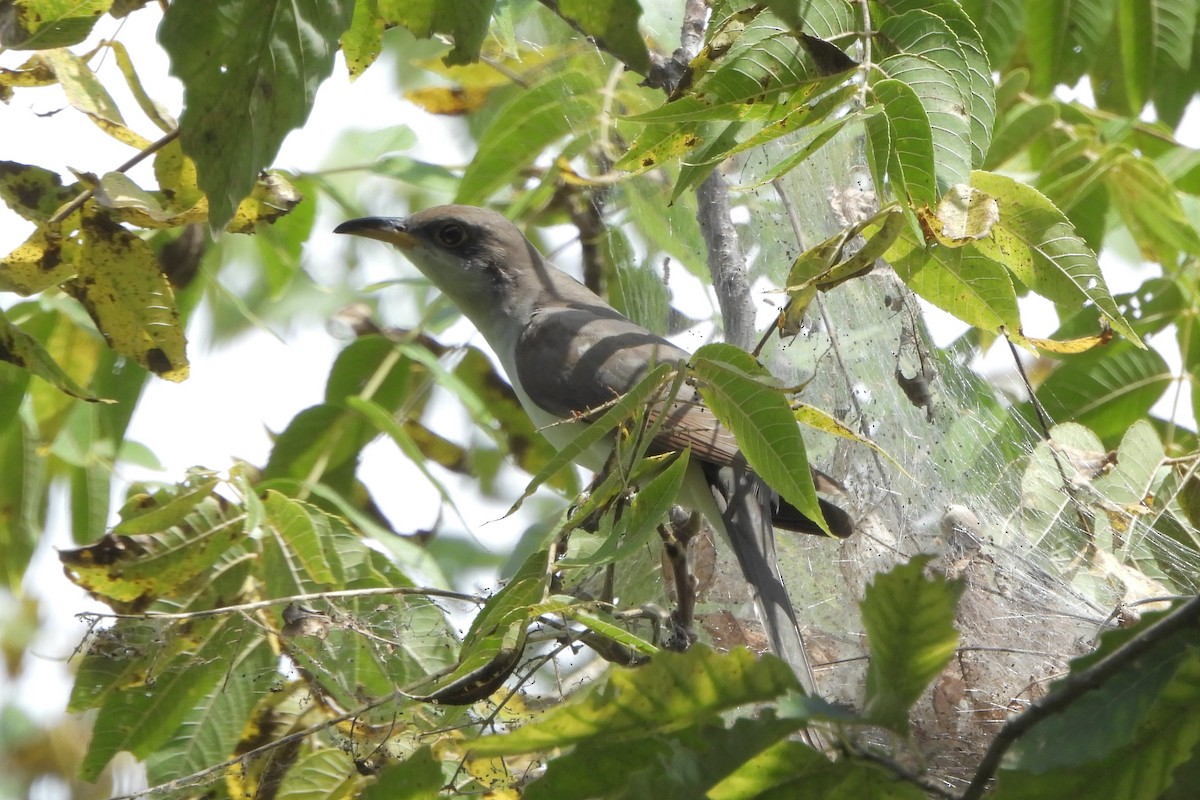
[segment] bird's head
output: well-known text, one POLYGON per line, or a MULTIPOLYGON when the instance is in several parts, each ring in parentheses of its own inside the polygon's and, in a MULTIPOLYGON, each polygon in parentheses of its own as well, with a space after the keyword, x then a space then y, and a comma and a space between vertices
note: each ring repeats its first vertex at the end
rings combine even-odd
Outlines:
POLYGON ((541 262, 541 257, 515 225, 495 211, 470 206, 446 205, 427 209, 403 218, 369 217, 350 220, 337 226, 334 232, 360 236, 394 244, 436 286, 456 304, 481 329, 486 328, 500 310, 509 306, 523 291, 532 271, 530 267, 541 262))

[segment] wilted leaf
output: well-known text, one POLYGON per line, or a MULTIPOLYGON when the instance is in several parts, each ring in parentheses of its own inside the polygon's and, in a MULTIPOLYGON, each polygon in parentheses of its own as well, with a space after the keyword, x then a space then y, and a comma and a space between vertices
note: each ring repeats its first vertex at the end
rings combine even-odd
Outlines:
POLYGON ((491 93, 489 89, 466 87, 424 87, 405 92, 405 99, 420 107, 429 113, 450 116, 465 115, 480 108, 491 93))
POLYGON ((158 598, 177 594, 188 580, 209 568, 243 536, 243 515, 212 494, 210 486, 196 487, 201 495, 173 506, 169 494, 152 501, 162 506, 155 509, 168 524, 152 533, 125 535, 113 532, 91 546, 59 551, 59 557, 72 581, 115 608, 133 611, 143 610, 158 598))
POLYGON ((40 225, 29 238, 0 261, 0 290, 15 292, 22 295, 29 295, 65 281, 78 273, 80 257, 86 248, 86 241, 78 232, 82 213, 74 212, 60 225, 40 225), (74 235, 63 235, 64 228, 74 235))
POLYGON ((84 241, 78 274, 62 287, 85 307, 112 348, 167 380, 183 381, 188 373, 185 339, 172 291, 152 250, 146 242, 105 217, 93 213, 85 217, 83 228, 84 241))
POLYGON ((917 210, 918 216, 926 223, 926 229, 933 233, 943 245, 957 246, 966 241, 977 240, 987 236, 1000 217, 999 205, 994 198, 970 186, 959 185, 952 188, 941 198, 933 215, 922 209, 917 210))
POLYGON ((0 161, 0 197, 10 209, 31 222, 46 223, 57 209, 71 200, 76 192, 69 187, 64 187, 58 173, 37 166, 8 161, 0 161))

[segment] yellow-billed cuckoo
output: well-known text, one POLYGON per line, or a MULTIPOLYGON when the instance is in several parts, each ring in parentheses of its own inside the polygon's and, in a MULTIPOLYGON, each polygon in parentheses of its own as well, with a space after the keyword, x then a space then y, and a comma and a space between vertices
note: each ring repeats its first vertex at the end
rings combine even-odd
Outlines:
MULTIPOLYGON (((547 261, 512 223, 495 211, 467 206, 450 205, 431 208, 404 218, 361 218, 342 223, 334 231, 392 243, 473 322, 495 352, 525 410, 553 445, 562 446, 577 434, 580 417, 630 390, 658 364, 686 362, 690 354, 623 316, 593 292, 547 261)), ((692 460, 679 501, 700 512, 730 541, 750 587, 773 650, 792 665, 811 693, 812 678, 794 610, 779 574, 772 526, 764 523, 749 531, 729 498, 714 489, 721 468, 749 471, 735 440, 697 396, 676 399, 653 444, 657 453, 692 447, 692 460)), ((781 503, 759 479, 750 483, 767 518, 779 527, 810 533, 822 533, 820 526, 786 503, 781 503)), ((853 523, 842 509, 821 499, 821 509, 832 533, 843 538, 853 533, 853 523)), ((593 471, 603 466, 603 452, 580 459, 593 471)))

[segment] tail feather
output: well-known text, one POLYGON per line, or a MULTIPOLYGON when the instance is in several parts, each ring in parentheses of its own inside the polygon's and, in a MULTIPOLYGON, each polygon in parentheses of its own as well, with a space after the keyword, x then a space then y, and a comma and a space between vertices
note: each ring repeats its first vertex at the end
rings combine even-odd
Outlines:
MULTIPOLYGON (((729 541, 752 593, 757 612, 764 627, 772 651, 792 667, 806 693, 816 695, 816 681, 795 611, 779 571, 768 489, 756 475, 743 470, 711 468, 705 471, 729 541)), ((824 749, 824 743, 816 730, 808 729, 804 736, 812 746, 819 750, 824 749)))

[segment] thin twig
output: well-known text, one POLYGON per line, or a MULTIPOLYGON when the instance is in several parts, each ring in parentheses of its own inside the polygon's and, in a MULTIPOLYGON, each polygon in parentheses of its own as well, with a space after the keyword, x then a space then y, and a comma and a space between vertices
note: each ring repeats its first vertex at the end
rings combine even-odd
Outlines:
POLYGON ((317 600, 389 595, 415 595, 459 600, 481 605, 487 602, 485 598, 475 595, 426 587, 379 587, 369 589, 332 591, 275 598, 256 602, 188 612, 165 613, 153 612, 130 614, 116 613, 84 612, 76 616, 82 618, 99 618, 173 621, 194 619, 227 614, 254 611, 284 603, 304 603, 317 600))
MULTIPOLYGON (((1089 513, 1079 498, 1074 484, 1067 472, 1057 448, 1051 446, 1049 449, 1062 481, 1063 487, 1074 509, 1087 538, 1087 551, 1090 555, 1095 547, 1095 536, 1089 513)), ((1035 392, 1029 379, 1014 341, 1004 333, 1018 373, 1026 389, 1032 404, 1045 440, 1049 443, 1051 439, 1051 421, 1035 392)))
POLYGON ((151 794, 166 793, 198 784, 201 780, 210 775, 250 760, 274 750, 330 728, 341 722, 352 719, 369 711, 397 700, 405 699, 405 695, 399 690, 346 712, 285 736, 227 760, 174 780, 141 790, 133 794, 115 796, 110 800, 137 800, 151 794))
POLYGON ((853 750, 854 755, 863 760, 873 762, 881 766, 895 777, 912 784, 929 794, 948 800, 956 800, 956 795, 944 786, 925 776, 912 770, 881 754, 870 750, 857 749, 853 750))
MULTIPOLYGON (((115 169, 114 172, 124 173, 161 149, 178 137, 180 131, 176 129, 168 133, 139 152, 115 169)), ((48 220, 48 224, 58 224, 84 205, 95 193, 97 187, 89 187, 71 201, 56 211, 48 220)))

